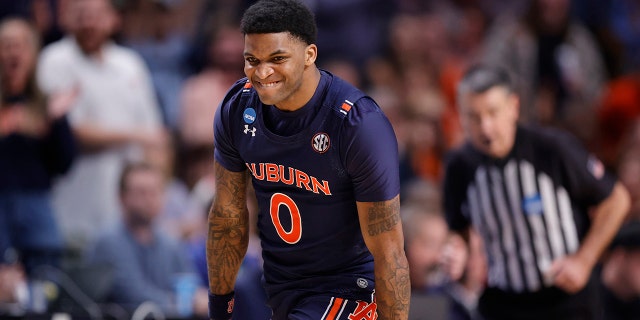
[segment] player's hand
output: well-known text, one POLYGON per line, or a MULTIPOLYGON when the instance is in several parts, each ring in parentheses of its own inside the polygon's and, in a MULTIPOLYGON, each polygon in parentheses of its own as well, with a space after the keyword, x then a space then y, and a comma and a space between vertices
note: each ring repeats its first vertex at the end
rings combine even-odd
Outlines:
POLYGON ((592 267, 581 259, 576 255, 572 255, 555 260, 546 274, 552 280, 552 284, 567 292, 572 294, 577 292, 584 288, 588 281, 592 270, 592 267))

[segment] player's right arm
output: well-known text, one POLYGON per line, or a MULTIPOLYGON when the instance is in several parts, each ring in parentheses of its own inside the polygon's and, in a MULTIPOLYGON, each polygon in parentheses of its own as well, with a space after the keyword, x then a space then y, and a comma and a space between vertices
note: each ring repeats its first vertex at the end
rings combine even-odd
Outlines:
POLYGON ((247 202, 246 194, 248 179, 246 167, 237 150, 232 136, 233 118, 229 113, 238 103, 239 94, 245 82, 239 81, 230 90, 216 111, 214 126, 215 145, 214 166, 216 189, 208 218, 208 234, 206 247, 209 284, 210 293, 214 295, 227 295, 233 291, 237 274, 248 247, 249 230, 247 202))
POLYGON ((214 165, 216 181, 216 191, 208 219, 208 236, 206 248, 207 254, 207 262, 209 281, 209 287, 212 294, 217 295, 224 295, 233 291, 237 274, 247 250, 249 236, 248 211, 246 203, 247 178, 246 171, 234 172, 226 169, 216 161, 214 165))

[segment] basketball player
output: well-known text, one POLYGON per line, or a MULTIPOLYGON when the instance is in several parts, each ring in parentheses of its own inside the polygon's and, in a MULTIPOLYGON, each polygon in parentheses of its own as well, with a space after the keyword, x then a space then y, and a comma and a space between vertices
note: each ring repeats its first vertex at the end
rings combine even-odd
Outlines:
POLYGON ((274 319, 348 319, 352 320, 407 319, 410 294, 409 275, 399 214, 399 184, 397 142, 390 123, 373 100, 346 82, 315 66, 318 50, 315 44, 317 32, 313 14, 296 0, 262 0, 250 7, 243 15, 241 27, 244 37, 245 77, 232 87, 218 109, 215 119, 215 166, 217 189, 210 215, 207 251, 210 286, 210 317, 215 320, 230 319, 233 309, 234 282, 247 247, 249 229, 245 195, 247 175, 251 176, 259 205, 258 227, 263 248, 265 285, 274 319))

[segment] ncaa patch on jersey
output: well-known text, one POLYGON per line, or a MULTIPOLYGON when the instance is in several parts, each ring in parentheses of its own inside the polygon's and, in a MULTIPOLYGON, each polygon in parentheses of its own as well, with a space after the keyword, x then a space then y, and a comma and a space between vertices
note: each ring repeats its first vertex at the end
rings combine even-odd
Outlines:
POLYGON ((249 107, 244 110, 243 117, 244 122, 248 124, 252 124, 255 121, 256 117, 256 111, 252 108, 249 107))
POLYGON ((311 143, 313 150, 319 153, 324 153, 329 149, 330 145, 330 140, 329 136, 325 133, 319 132, 314 135, 312 139, 311 143))

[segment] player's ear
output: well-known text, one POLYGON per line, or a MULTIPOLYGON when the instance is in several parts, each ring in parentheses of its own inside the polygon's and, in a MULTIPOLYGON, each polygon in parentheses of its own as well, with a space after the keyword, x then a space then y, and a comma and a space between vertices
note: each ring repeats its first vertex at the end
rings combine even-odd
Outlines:
POLYGON ((317 58, 317 47, 315 44, 311 44, 306 47, 305 56, 305 64, 306 66, 310 66, 314 64, 317 58))

